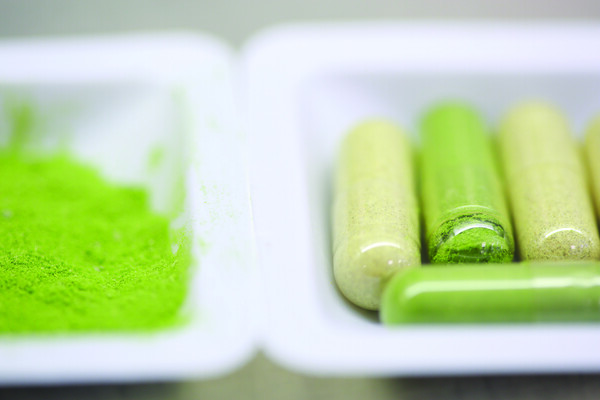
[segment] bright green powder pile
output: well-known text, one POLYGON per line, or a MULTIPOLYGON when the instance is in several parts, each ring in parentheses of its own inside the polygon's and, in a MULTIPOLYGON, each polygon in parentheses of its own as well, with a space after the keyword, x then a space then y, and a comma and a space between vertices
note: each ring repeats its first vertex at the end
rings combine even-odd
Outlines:
POLYGON ((186 296, 190 261, 189 248, 181 239, 177 245, 167 219, 150 212, 146 192, 140 189, 120 187, 106 182, 92 169, 81 165, 65 156, 40 159, 29 159, 14 151, 0 153, 0 333, 15 333, 94 331, 147 331, 176 325, 182 322, 181 308, 186 296))

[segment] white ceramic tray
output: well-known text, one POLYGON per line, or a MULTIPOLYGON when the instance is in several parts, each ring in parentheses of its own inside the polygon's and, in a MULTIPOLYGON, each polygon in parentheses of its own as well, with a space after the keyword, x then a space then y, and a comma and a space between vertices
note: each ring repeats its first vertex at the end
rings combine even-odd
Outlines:
MULTIPOLYGON (((21 98, 35 103, 51 146, 67 132, 72 151, 114 180, 146 184, 158 209, 168 209, 175 182, 185 173, 198 262, 188 305, 193 315, 191 324, 181 329, 152 334, 67 335, 56 337, 0 337, 0 384, 65 383, 214 377, 242 365, 259 348, 284 366, 312 374, 388 376, 409 375, 600 371, 600 325, 564 325, 410 326, 391 329, 379 325, 376 314, 357 310, 344 300, 333 284, 329 240, 329 179, 340 138, 353 123, 372 115, 388 116, 413 132, 422 109, 439 99, 456 96, 474 103, 493 125, 508 105, 525 96, 544 97, 564 108, 578 133, 595 110, 600 110, 600 53, 594 50, 600 38, 600 25, 559 25, 437 24, 357 24, 288 26, 264 32, 245 45, 240 58, 217 40, 197 35, 151 35, 29 42, 4 42, 0 46, 0 90, 0 100, 21 98), (164 146, 166 162, 157 170, 148 174, 147 157, 156 146, 164 146), (181 170, 180 155, 188 154, 187 173, 181 170)), ((0 141, 5 124, 0 118, 0 141)))
POLYGON ((509 106, 522 98, 537 97, 552 101, 564 109, 578 134, 594 112, 600 111, 600 26, 596 25, 458 24, 356 24, 288 26, 263 33, 246 46, 243 59, 246 87, 247 114, 250 130, 251 186, 259 262, 268 315, 262 341, 266 354, 289 368, 310 373, 333 375, 380 375, 467 374, 600 371, 600 324, 543 325, 436 325, 387 328, 377 323, 377 314, 361 312, 345 301, 335 287, 332 275, 329 220, 330 178, 340 138, 354 124, 368 116, 385 116, 414 132, 422 111, 437 101, 452 98, 467 100, 480 109, 493 127, 509 106))
MULTIPOLYGON (((149 188, 153 206, 160 211, 172 211, 177 184, 187 180, 188 222, 193 229, 195 254, 198 260, 193 269, 194 276, 187 305, 192 321, 183 328, 151 334, 91 334, 13 337, 0 336, 0 384, 40 384, 171 379, 189 377, 208 377, 225 373, 242 364, 254 353, 257 326, 255 292, 255 269, 249 200, 245 175, 244 137, 240 134, 233 85, 233 55, 225 45, 212 38, 195 35, 143 35, 70 40, 4 42, 0 46, 0 113, 6 104, 18 102, 32 104, 36 130, 47 147, 65 141, 76 156, 98 167, 104 175, 118 182, 141 184, 149 188), (160 165, 149 169, 148 160, 154 149, 162 149, 163 155, 160 165)), ((0 138, 5 141, 8 122, 3 113, 0 124, 0 138)))

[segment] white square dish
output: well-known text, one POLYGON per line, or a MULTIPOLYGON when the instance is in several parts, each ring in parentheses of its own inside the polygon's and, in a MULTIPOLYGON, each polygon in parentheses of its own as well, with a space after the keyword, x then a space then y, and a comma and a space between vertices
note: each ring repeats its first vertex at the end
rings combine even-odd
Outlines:
MULTIPOLYGON (((168 212, 178 191, 177 182, 184 178, 197 259, 187 307, 193 315, 189 326, 152 334, 86 334, 51 336, 0 337, 0 384, 43 384, 145 380, 210 377, 225 373, 245 362, 259 348, 285 366, 311 374, 390 376, 406 375, 600 371, 600 327, 596 324, 545 325, 440 325, 387 328, 378 323, 377 315, 351 306, 337 290, 332 277, 329 228, 330 177, 340 139, 350 126, 366 117, 378 115, 393 119, 413 134, 421 112, 433 102, 451 97, 471 101, 494 126, 507 107, 525 96, 548 98, 564 109, 579 135, 592 114, 600 109, 600 53, 594 51, 600 36, 599 25, 421 24, 369 24, 309 25, 282 27, 262 33, 245 46, 240 60, 221 42, 201 35, 148 35, 28 42, 4 42, 0 49, 0 101, 27 101, 34 105, 48 147, 67 140, 69 150, 115 181, 147 186, 155 209, 168 212), (164 150, 162 166, 149 174, 147 160, 158 146, 164 150), (258 264, 253 246, 256 239, 258 264)), ((0 119, 0 144, 7 123, 0 119)))
MULTIPOLYGON (((192 319, 185 326, 152 333, 113 333, 0 336, 0 385, 159 380, 189 377, 209 377, 225 373, 245 362, 255 351, 257 334, 256 277, 248 190, 245 175, 244 136, 240 134, 233 82, 233 56, 227 46, 212 38, 199 35, 172 34, 168 35, 139 35, 60 40, 3 42, 0 49, 0 113, 12 102, 29 104, 35 117, 34 127, 42 145, 48 147, 63 144, 78 158, 97 167, 102 174, 113 181, 141 185, 148 189, 153 207, 161 212, 172 212, 178 192, 185 191, 187 210, 185 223, 192 228, 194 261, 186 310, 192 319), (156 148, 161 152, 160 164, 149 169, 149 161, 156 148)), ((0 140, 7 139, 7 118, 1 118, 0 140)))
POLYGON ((329 219, 331 173, 340 139, 350 127, 366 117, 383 116, 399 123, 414 135, 418 120, 426 108, 446 98, 467 100, 480 110, 492 127, 511 104, 530 97, 544 98, 562 107, 579 136, 594 112, 600 111, 600 52, 596 51, 600 30, 599 25, 471 24, 387 24, 292 25, 267 31, 248 44, 242 57, 249 131, 250 177, 261 280, 268 310, 262 342, 267 355, 293 369, 315 374, 388 376, 401 375, 517 373, 600 371, 600 324, 415 325, 392 328, 381 326, 375 313, 364 312, 346 302, 336 288, 332 274, 329 219))

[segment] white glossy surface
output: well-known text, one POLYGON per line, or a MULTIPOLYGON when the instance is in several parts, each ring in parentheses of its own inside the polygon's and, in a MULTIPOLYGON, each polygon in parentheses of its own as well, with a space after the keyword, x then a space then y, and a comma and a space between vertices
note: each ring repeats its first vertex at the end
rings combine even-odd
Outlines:
MULTIPOLYGON (((186 306, 192 316, 190 324, 182 328, 151 334, 94 334, 18 337, 0 336, 0 384, 23 384, 162 380, 216 376, 228 372, 248 360, 254 353, 258 325, 252 231, 245 171, 244 136, 240 133, 233 84, 233 58, 227 46, 208 36, 172 34, 104 37, 55 41, 5 42, 0 45, 0 103, 17 102, 32 103, 43 143, 50 147, 64 140, 76 156, 98 167, 104 175, 119 182, 142 184, 150 190, 153 207, 161 211, 172 211, 177 185, 185 176, 189 212, 186 223, 192 225, 194 236, 193 250, 199 260, 193 269, 194 277, 186 306), (158 167, 149 167, 148 160, 154 149, 162 149, 163 157, 158 167)), ((7 126, 0 124, 0 137, 5 137, 7 126)))
POLYGON ((345 302, 332 281, 329 218, 331 168, 341 136, 353 125, 367 116, 385 116, 414 132, 421 113, 435 101, 457 97, 474 103, 492 126, 513 102, 533 96, 556 102, 568 114, 577 133, 600 106, 600 52, 594 50, 600 38, 599 25, 465 24, 357 24, 288 26, 265 32, 246 45, 243 60, 251 157, 250 174, 259 262, 267 303, 267 322, 262 337, 266 354, 293 370, 326 375, 369 375, 373 376, 588 371, 600 371, 600 325, 559 325, 415 326, 391 329, 379 325, 376 315, 362 312, 345 302))

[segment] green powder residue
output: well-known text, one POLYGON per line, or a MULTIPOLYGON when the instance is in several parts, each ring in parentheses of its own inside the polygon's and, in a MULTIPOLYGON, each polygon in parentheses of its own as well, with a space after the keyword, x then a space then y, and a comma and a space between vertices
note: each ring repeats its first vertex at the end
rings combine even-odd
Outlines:
POLYGON ((148 166, 153 170, 158 168, 164 160, 165 158, 165 151, 164 147, 159 146, 155 146, 151 151, 148 157, 148 166))
POLYGON ((11 101, 4 100, 7 102, 5 112, 7 119, 11 121, 11 131, 9 146, 13 149, 22 149, 29 143, 32 141, 36 117, 33 106, 25 102, 11 101))
POLYGON ((0 153, 0 333, 24 333, 94 331, 147 331, 174 326, 184 321, 181 311, 187 292, 190 257, 189 246, 183 234, 170 230, 168 219, 150 211, 146 192, 138 188, 121 187, 106 182, 91 168, 83 166, 64 155, 41 158, 28 157, 13 149, 0 153))

